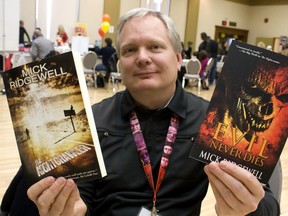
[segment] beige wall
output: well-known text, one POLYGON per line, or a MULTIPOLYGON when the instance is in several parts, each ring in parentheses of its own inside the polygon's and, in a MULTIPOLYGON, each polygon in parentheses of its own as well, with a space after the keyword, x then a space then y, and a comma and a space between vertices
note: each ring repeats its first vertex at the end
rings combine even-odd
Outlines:
POLYGON ((101 37, 98 33, 98 29, 101 28, 103 12, 104 8, 104 1, 102 0, 103 1, 96 0, 98 1, 92 0, 81 0, 80 2, 79 21, 80 22, 88 23, 87 24, 87 35, 89 38, 91 44, 94 44, 96 39, 97 40, 101 39, 101 37))
POLYGON ((236 28, 249 30, 248 39, 248 43, 255 45, 257 37, 278 37, 282 35, 288 35, 288 30, 286 21, 288 17, 287 13, 288 5, 270 6, 249 6, 241 4, 226 1, 222 0, 200 0, 200 5, 198 23, 196 44, 199 45, 201 41, 200 36, 200 32, 205 32, 212 37, 214 36, 215 25, 221 25, 222 20, 233 21, 238 23, 236 28), (269 18, 269 23, 264 23, 264 18, 269 18))
MULTIPOLYGON (((288 6, 249 6, 222 0, 171 0, 170 15, 174 21, 177 29, 180 35, 181 39, 187 41, 192 40, 197 48, 201 41, 200 36, 200 32, 206 32, 213 37, 215 28, 215 25, 221 25, 222 20, 232 21, 237 22, 237 28, 250 30, 249 31, 248 43, 255 44, 256 37, 278 37, 282 35, 288 35, 288 30, 286 22, 288 16, 286 12, 288 8, 288 6), (187 23, 190 23, 193 15, 198 12, 199 16, 193 19, 198 20, 198 24, 192 24, 186 27, 186 19, 189 19, 187 23), (199 12, 195 5, 191 4, 191 2, 199 2, 199 12), (189 1, 193 8, 190 8, 190 13, 187 14, 187 10, 189 1), (270 18, 268 23, 264 23, 264 18, 266 17, 270 18)), ((88 35, 92 44, 95 40, 101 38, 98 34, 98 30, 101 25, 104 8, 104 0, 71 0, 71 2, 78 1, 80 2, 80 12, 79 21, 88 23, 88 35)), ((33 31, 36 26, 35 17, 35 0, 20 0, 20 19, 23 19, 28 32, 32 34, 33 31)), ((144 0, 121 0, 119 7, 119 15, 121 15, 130 9, 144 5, 144 0)), ((75 13, 66 9, 74 10, 66 5, 61 4, 67 1, 51 0, 55 1, 61 10, 60 14, 55 16, 55 23, 52 23, 52 27, 53 31, 58 27, 59 19, 61 23, 64 15, 70 13, 75 13)), ((69 29, 73 26, 74 21, 70 21, 67 25, 69 29)), ((43 16, 44 14, 39 14, 43 16)), ((115 21, 113 17, 113 22, 115 21)))
POLYGON ((196 38, 197 49, 201 42, 200 33, 205 32, 213 38, 215 30, 215 25, 222 26, 222 20, 237 22, 237 28, 244 29, 248 29, 250 19, 251 7, 244 5, 226 1, 222 0, 201 0, 200 3, 198 22, 197 33, 197 40, 196 38))
POLYGON ((281 6, 258 6, 252 7, 252 12, 249 16, 249 34, 248 43, 255 44, 257 36, 258 37, 273 37, 288 36, 288 28, 287 21, 288 17, 287 13, 288 9, 288 5, 285 5, 281 6), (265 23, 264 20, 266 17, 269 19, 268 23, 265 23))
POLYGON ((185 30, 186 24, 187 8, 188 0, 171 0, 170 11, 170 17, 173 19, 176 29, 178 32, 182 41, 184 42, 185 38, 185 30))

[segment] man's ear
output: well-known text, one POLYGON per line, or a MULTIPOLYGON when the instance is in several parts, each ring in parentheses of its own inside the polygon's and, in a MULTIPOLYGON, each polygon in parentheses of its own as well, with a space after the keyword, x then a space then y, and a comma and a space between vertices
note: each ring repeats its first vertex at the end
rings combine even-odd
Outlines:
POLYGON ((177 53, 176 55, 177 59, 177 68, 179 72, 181 69, 182 61, 182 57, 181 53, 177 53))

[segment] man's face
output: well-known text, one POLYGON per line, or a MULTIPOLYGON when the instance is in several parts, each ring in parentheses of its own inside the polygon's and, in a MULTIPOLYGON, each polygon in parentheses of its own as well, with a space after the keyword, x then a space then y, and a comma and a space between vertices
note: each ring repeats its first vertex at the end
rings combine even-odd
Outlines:
POLYGON ((123 81, 129 91, 134 92, 145 91, 164 90, 168 88, 174 87, 178 72, 181 66, 181 53, 176 54, 173 48, 166 29, 161 20, 153 16, 147 16, 139 18, 133 18, 125 24, 119 37, 120 57, 120 68, 122 75, 123 81))

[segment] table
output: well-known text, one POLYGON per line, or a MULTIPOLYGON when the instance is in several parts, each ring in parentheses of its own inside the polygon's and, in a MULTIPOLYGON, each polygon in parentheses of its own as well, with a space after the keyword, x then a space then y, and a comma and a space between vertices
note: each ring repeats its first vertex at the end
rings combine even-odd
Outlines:
POLYGON ((24 53, 18 52, 20 53, 14 53, 11 59, 11 62, 13 66, 13 68, 18 66, 26 64, 32 62, 32 56, 28 53, 24 53))

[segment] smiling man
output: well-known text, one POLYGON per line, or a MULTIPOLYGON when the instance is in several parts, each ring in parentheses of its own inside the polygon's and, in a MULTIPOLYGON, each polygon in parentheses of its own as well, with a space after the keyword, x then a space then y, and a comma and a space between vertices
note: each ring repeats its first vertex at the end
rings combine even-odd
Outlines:
POLYGON ((257 179, 249 172, 233 164, 227 162, 204 164, 188 157, 192 145, 208 106, 208 102, 190 93, 184 91, 177 79, 177 74, 181 66, 181 45, 179 36, 175 30, 172 20, 161 13, 147 9, 139 8, 130 11, 121 17, 118 28, 116 46, 120 62, 119 66, 126 89, 103 101, 92 106, 108 175, 104 179, 89 181, 77 185, 70 179, 48 177, 33 185, 28 191, 29 196, 37 206, 41 215, 61 216, 86 215, 116 216, 139 215, 155 215, 172 216, 179 215, 183 216, 200 215, 201 203, 205 196, 210 182, 216 199, 215 210, 218 215, 246 215, 250 213, 257 215, 277 215, 279 207, 270 190, 265 186, 265 191, 257 179), (168 159, 161 166, 161 158, 168 158, 163 149, 167 141, 168 128, 173 126, 176 130, 172 131, 176 138, 169 145, 172 149, 168 159), (143 145, 143 139, 148 152, 149 159, 144 164, 143 155, 137 146, 143 145), (139 122, 141 130, 135 129, 134 125, 139 125, 134 120, 139 122), (144 139, 138 137, 141 132, 144 139))

